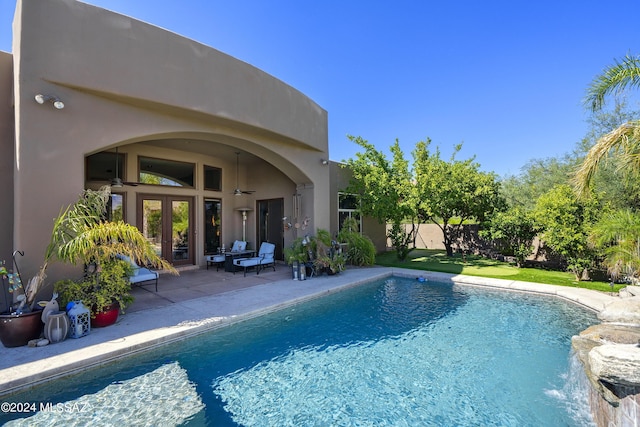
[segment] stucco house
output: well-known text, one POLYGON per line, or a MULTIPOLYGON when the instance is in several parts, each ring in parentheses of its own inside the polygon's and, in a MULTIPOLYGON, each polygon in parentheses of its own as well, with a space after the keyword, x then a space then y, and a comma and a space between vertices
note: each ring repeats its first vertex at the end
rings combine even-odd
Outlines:
MULTIPOLYGON (((0 52, 0 259, 10 261, 13 250, 25 251, 19 262, 23 276, 31 276, 40 266, 54 219, 62 208, 75 201, 83 189, 112 185, 113 200, 110 215, 135 225, 155 244, 159 253, 176 266, 204 264, 204 256, 243 237, 255 248, 266 239, 276 244, 276 257, 282 259, 282 249, 296 237, 322 228, 336 233, 340 219, 354 206, 339 206, 338 192, 347 184, 338 164, 329 161, 326 111, 298 90, 246 63, 210 47, 124 15, 73 0, 17 1, 13 25, 12 53, 0 52)), ((52 280, 70 267, 55 265, 48 271, 52 280)), ((379 244, 384 247, 384 226, 378 226, 379 244)))

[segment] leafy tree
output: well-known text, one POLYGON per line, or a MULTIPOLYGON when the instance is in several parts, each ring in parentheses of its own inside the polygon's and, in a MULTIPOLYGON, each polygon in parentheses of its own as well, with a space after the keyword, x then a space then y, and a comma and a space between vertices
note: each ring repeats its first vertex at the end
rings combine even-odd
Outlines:
POLYGON ((584 273, 592 265, 595 255, 588 242, 591 226, 596 222, 598 211, 598 205, 594 198, 587 200, 580 200, 568 184, 557 186, 538 198, 534 212, 534 216, 542 231, 542 237, 546 244, 566 260, 568 270, 574 273, 577 281, 585 277, 584 273))
POLYGON ((613 278, 617 278, 623 274, 637 283, 640 276, 640 214, 629 209, 621 209, 604 215, 602 219, 596 224, 590 237, 592 243, 598 248, 603 249, 605 257, 603 263, 613 278))
POLYGON ((532 210, 535 206, 536 200, 543 194, 547 192, 557 185, 568 183, 571 175, 575 168, 578 162, 576 158, 566 154, 565 156, 531 160, 523 167, 520 175, 507 177, 502 180, 501 191, 509 206, 519 206, 527 210, 532 210))
MULTIPOLYGON (((560 184, 571 184, 576 171, 583 162, 591 147, 595 145, 601 136, 610 132, 625 123, 640 115, 640 112, 631 110, 623 100, 618 100, 611 110, 594 112, 587 120, 589 127, 587 134, 577 143, 572 151, 557 157, 530 160, 522 169, 520 174, 504 177, 501 181, 502 193, 509 206, 521 206, 528 210, 532 210, 538 197, 560 184)), ((627 207, 640 208, 640 180, 637 173, 620 168, 620 162, 615 156, 601 163, 595 172, 591 184, 593 191, 598 194, 600 202, 609 204, 613 207, 627 207)))
POLYGON ((480 231, 480 236, 487 239, 493 240, 501 248, 504 255, 512 255, 516 257, 517 266, 520 267, 524 265, 525 259, 533 252, 533 241, 539 231, 533 217, 532 213, 519 206, 513 206, 506 211, 498 212, 492 216, 486 225, 486 228, 480 231))
MULTIPOLYGON (((591 182, 595 173, 603 161, 613 153, 619 158, 621 168, 640 172, 640 120, 629 120, 602 137, 589 151, 582 164, 575 174, 574 183, 579 194, 587 194, 591 182)), ((585 103, 591 111, 600 111, 604 106, 606 97, 610 95, 619 95, 628 87, 640 87, 640 57, 633 57, 628 55, 607 68, 593 80, 588 89, 585 103)))
POLYGON ((432 155, 428 149, 430 142, 418 142, 414 151, 415 165, 415 186, 417 190, 418 209, 417 215, 421 222, 433 222, 440 228, 443 234, 443 242, 448 256, 453 256, 452 244, 461 233, 462 227, 465 221, 473 221, 482 222, 495 211, 502 209, 504 205, 504 201, 500 194, 500 185, 494 173, 486 173, 479 170, 479 165, 473 158, 462 161, 454 159, 462 146, 456 146, 449 162, 442 159, 438 148, 432 155))
POLYGON ((356 154, 356 158, 347 160, 346 165, 352 172, 352 177, 347 192, 358 194, 360 198, 360 210, 362 214, 370 216, 376 219, 381 223, 391 223, 391 228, 388 235, 400 260, 406 259, 407 255, 415 246, 415 241, 418 230, 417 223, 415 190, 407 162, 397 140, 390 148, 393 157, 390 162, 386 156, 365 140, 360 137, 348 136, 350 140, 363 148, 364 152, 356 154), (403 225, 407 220, 411 224, 408 232, 403 225))

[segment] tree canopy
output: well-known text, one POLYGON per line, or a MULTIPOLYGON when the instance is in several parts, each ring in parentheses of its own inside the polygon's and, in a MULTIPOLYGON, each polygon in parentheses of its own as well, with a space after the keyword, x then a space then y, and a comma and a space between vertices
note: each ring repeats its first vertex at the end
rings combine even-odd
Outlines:
POLYGON ((482 222, 495 211, 500 210, 504 207, 504 201, 500 194, 500 185, 495 174, 479 171, 479 165, 473 158, 459 161, 455 157, 463 146, 457 144, 449 162, 441 159, 439 149, 432 153, 428 150, 430 139, 426 142, 418 142, 414 151, 415 165, 415 186, 417 194, 418 206, 417 216, 423 222, 432 222, 440 228, 443 234, 443 242, 449 257, 453 254, 452 244, 459 235, 465 221, 482 222))
POLYGON ((388 223, 392 226, 388 235, 400 259, 404 259, 415 244, 418 223, 433 222, 443 231, 443 242, 449 255, 453 254, 452 244, 459 234, 460 229, 465 221, 482 221, 489 215, 504 205, 499 189, 500 185, 494 173, 481 172, 477 163, 472 159, 460 161, 454 158, 462 146, 457 146, 449 162, 441 159, 439 149, 432 153, 428 149, 431 140, 418 142, 413 152, 414 165, 411 170, 397 140, 390 148, 393 158, 389 161, 386 156, 360 137, 349 138, 366 150, 347 162, 353 174, 348 191, 360 195, 363 214, 371 216, 383 223, 388 223))
POLYGON ((576 280, 582 279, 585 271, 593 264, 595 255, 588 241, 591 228, 598 220, 599 206, 594 197, 587 200, 580 200, 569 185, 564 184, 555 187, 538 198, 534 212, 535 221, 541 226, 543 239, 552 250, 562 256, 567 262, 567 269, 574 273, 576 280))
POLYGON ((416 204, 414 187, 408 162, 405 158, 397 139, 390 149, 393 157, 391 161, 387 159, 385 155, 361 137, 348 136, 350 140, 363 148, 364 152, 358 152, 355 159, 349 159, 346 164, 352 172, 352 178, 347 191, 359 195, 361 213, 373 217, 381 223, 387 223, 391 225, 391 230, 388 235, 400 259, 405 259, 410 249, 415 246, 415 237, 418 230, 416 222, 416 204), (411 225, 407 233, 403 224, 407 220, 411 225))

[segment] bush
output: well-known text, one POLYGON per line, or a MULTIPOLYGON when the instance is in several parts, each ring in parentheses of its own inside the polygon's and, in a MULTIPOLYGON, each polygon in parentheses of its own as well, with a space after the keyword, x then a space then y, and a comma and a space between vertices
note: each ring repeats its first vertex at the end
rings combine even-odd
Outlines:
POLYGON ((86 275, 80 280, 73 280, 67 279, 56 282, 54 286, 55 292, 59 292, 62 308, 72 301, 81 301, 90 311, 93 318, 95 314, 103 311, 114 302, 118 303, 122 312, 134 300, 130 293, 131 287, 128 277, 131 273, 132 269, 129 263, 117 259, 102 262, 98 271, 86 275))
POLYGON ((369 266, 375 264, 376 251, 375 246, 369 237, 361 235, 358 231, 357 221, 353 218, 349 218, 344 221, 342 230, 338 234, 338 241, 347 244, 346 261, 352 265, 361 266, 369 266))

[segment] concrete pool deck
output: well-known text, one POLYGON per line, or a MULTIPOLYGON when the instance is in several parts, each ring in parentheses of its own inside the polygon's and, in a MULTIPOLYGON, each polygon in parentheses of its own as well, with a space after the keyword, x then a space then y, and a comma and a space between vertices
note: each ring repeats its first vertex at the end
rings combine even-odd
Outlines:
POLYGON ((243 276, 237 273, 226 286, 219 284, 225 276, 200 270, 185 273, 180 276, 179 288, 174 288, 173 292, 181 292, 182 297, 171 299, 152 293, 149 298, 157 298, 160 303, 144 302, 145 290, 140 291, 141 302, 119 318, 116 325, 92 330, 88 336, 78 339, 67 339, 62 342, 41 347, 0 348, 0 397, 10 394, 52 379, 71 374, 167 343, 214 329, 353 286, 393 275, 412 277, 423 277, 428 281, 452 281, 456 284, 551 295, 579 304, 597 313, 619 298, 605 293, 583 289, 499 279, 493 279, 384 267, 350 268, 338 275, 317 277, 304 281, 291 281, 289 269, 282 266, 280 273, 243 276), (209 295, 202 296, 203 290, 213 288, 209 295))

